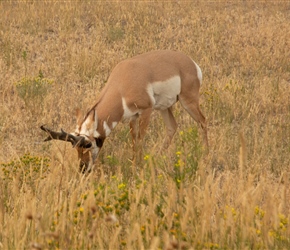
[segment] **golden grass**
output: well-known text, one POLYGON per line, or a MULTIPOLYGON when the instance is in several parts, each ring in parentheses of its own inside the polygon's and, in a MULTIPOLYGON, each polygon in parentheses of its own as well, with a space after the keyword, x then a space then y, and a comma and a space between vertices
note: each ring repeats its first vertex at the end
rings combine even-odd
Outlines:
POLYGON ((290 245, 289 211, 290 122, 290 2, 204 2, 192 3, 187 1, 155 2, 26 1, 1 1, 0 6, 0 165, 0 249, 229 249, 288 249, 290 245), (181 50, 196 60, 202 69, 204 77, 201 93, 202 109, 208 120, 210 149, 209 156, 203 156, 197 127, 187 113, 176 104, 175 113, 179 124, 179 129, 169 150, 161 154, 155 154, 161 143, 165 130, 158 114, 154 113, 146 140, 146 150, 143 161, 134 170, 130 161, 131 153, 130 138, 127 124, 120 124, 106 142, 98 161, 98 170, 88 176, 79 175, 76 152, 64 142, 42 143, 44 135, 39 128, 43 123, 55 129, 74 130, 76 120, 74 114, 76 108, 86 109, 91 106, 114 66, 120 61, 133 55, 156 49, 181 50), (25 96, 17 86, 24 86, 25 96))

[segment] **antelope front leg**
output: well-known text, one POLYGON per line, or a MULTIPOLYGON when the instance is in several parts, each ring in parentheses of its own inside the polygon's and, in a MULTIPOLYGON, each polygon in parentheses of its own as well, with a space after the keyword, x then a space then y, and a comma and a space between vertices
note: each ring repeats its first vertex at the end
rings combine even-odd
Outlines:
POLYGON ((143 151, 143 139, 146 133, 146 130, 149 124, 150 118, 150 116, 152 112, 152 108, 147 108, 149 109, 144 110, 138 119, 136 118, 132 119, 130 122, 130 130, 133 142, 133 155, 134 153, 133 161, 139 161, 141 158, 143 151))
POLYGON ((132 160, 133 164, 136 165, 136 163, 140 162, 142 155, 143 151, 143 147, 142 142, 140 135, 140 129, 139 122, 137 118, 130 120, 130 131, 132 138, 133 157, 132 160))
POLYGON ((165 125, 167 129, 167 135, 164 140, 163 144, 163 148, 166 149, 168 148, 175 133, 177 129, 177 124, 175 119, 172 113, 172 109, 171 107, 165 110, 161 110, 161 114, 163 118, 165 125))
POLYGON ((131 119, 130 124, 130 131, 132 138, 132 144, 133 152, 133 156, 135 159, 135 155, 138 148, 137 146, 138 140, 138 131, 137 120, 138 119, 135 118, 131 119))

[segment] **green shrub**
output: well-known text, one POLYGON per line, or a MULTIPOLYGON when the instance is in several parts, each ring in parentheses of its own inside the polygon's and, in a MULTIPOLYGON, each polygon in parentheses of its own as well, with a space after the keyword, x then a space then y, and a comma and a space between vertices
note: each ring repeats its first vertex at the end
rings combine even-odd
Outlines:
POLYGON ((42 107, 43 100, 49 91, 53 82, 53 80, 46 78, 44 78, 43 74, 40 70, 38 76, 34 77, 25 77, 23 78, 19 81, 15 83, 16 89, 18 94, 20 98, 24 100, 25 104, 28 109, 32 109, 42 107))
POLYGON ((48 172, 50 164, 50 159, 46 157, 42 157, 30 155, 30 153, 25 154, 19 158, 6 163, 1 163, 0 166, 2 169, 3 174, 5 179, 11 180, 17 176, 20 176, 22 180, 23 179, 25 178, 31 180, 39 177, 44 178, 48 172))

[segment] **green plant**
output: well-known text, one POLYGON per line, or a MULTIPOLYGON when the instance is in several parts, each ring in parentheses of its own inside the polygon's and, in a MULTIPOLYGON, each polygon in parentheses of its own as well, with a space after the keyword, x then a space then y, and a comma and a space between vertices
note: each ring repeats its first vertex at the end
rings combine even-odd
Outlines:
POLYGON ((2 170, 4 177, 5 180, 11 180, 16 177, 20 176, 21 180, 25 178, 31 180, 41 177, 41 178, 45 178, 46 174, 49 172, 50 160, 49 158, 45 157, 34 156, 29 153, 25 154, 19 158, 6 163, 1 163, 0 166, 2 170))
POLYGON ((38 76, 34 77, 25 77, 21 79, 21 80, 15 83, 15 86, 18 94, 20 98, 24 100, 26 107, 32 110, 36 108, 38 109, 38 108, 42 107, 43 100, 48 93, 53 83, 53 80, 44 77, 43 73, 40 69, 38 76))
POLYGON ((115 42, 123 39, 123 38, 125 34, 124 30, 120 27, 110 27, 110 29, 108 31, 107 35, 109 42, 115 42))

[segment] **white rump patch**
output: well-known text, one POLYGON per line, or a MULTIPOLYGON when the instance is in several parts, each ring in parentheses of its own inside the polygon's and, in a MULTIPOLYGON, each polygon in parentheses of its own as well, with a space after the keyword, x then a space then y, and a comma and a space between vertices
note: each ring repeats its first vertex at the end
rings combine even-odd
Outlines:
POLYGON ((200 68, 197 63, 192 60, 194 63, 196 67, 197 72, 197 76, 199 80, 201 86, 202 82, 202 72, 200 68))
POLYGON ((152 102, 154 109, 160 110, 164 110, 170 107, 174 104, 176 103, 178 95, 180 94, 181 88, 181 81, 180 76, 175 76, 163 81, 154 82, 148 85, 147 91, 152 101, 152 102))

